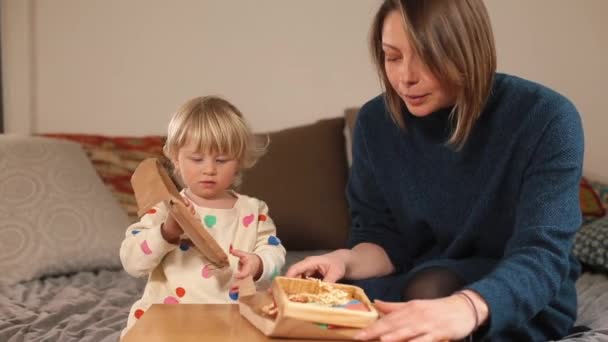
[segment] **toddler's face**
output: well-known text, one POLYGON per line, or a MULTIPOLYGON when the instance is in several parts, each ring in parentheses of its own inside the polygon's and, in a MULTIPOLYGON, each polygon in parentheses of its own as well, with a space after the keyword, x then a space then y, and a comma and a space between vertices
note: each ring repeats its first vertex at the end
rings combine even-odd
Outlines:
POLYGON ((220 155, 213 153, 204 153, 198 150, 198 146, 194 144, 189 143, 178 150, 177 157, 173 162, 176 168, 179 172, 186 187, 195 195, 208 200, 219 199, 225 195, 225 191, 232 185, 239 170, 239 163, 237 159, 233 159, 227 156, 220 155))

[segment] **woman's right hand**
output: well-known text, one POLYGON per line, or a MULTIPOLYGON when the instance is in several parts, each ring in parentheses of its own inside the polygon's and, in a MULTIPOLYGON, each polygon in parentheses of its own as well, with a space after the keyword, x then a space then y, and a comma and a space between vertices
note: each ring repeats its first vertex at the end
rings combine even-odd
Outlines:
POLYGON ((341 279, 345 276, 349 257, 350 257, 351 250, 345 249, 341 249, 323 255, 306 257, 306 258, 290 267, 286 273, 286 277, 307 277, 319 274, 323 277, 323 281, 330 282, 335 282, 341 279))

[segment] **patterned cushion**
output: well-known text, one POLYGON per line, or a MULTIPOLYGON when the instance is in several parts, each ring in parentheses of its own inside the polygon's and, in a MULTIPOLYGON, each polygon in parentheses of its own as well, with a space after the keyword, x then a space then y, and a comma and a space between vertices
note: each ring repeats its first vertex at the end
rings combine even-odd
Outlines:
POLYGON ((0 136, 0 260, 1 282, 10 284, 50 275, 122 267, 117 252, 124 235, 124 229, 130 223, 126 215, 100 180, 79 144, 36 137, 0 136))
POLYGON ((596 193, 597 194, 600 201, 605 209, 608 209, 608 185, 601 182, 590 180, 588 182, 596 193))
POLYGON ((607 216, 587 224, 583 225, 581 229, 577 234, 575 238, 574 249, 574 253, 579 259, 583 263, 596 270, 608 272, 608 216, 607 216))
POLYGON ((598 194, 588 181, 583 177, 580 182, 579 193, 580 204, 583 216, 585 216, 585 222, 590 221, 596 218, 603 217, 606 211, 598 194))
POLYGON ((608 208, 608 185, 600 182, 586 179, 583 179, 586 185, 581 182, 581 207, 583 214, 584 224, 592 222, 604 216, 608 208), (589 202, 590 200, 593 204, 585 208, 584 205, 582 195, 583 191, 591 192, 593 194, 586 194, 589 202), (597 209, 592 210, 593 206, 597 209))
POLYGON ((163 155, 162 148, 166 137, 160 136, 130 137, 113 137, 98 135, 74 134, 47 134, 43 136, 78 142, 83 147, 97 172, 105 184, 127 213, 132 222, 138 221, 137 206, 130 180, 131 176, 135 169, 142 160, 151 157, 159 158, 167 167, 171 164, 163 155))

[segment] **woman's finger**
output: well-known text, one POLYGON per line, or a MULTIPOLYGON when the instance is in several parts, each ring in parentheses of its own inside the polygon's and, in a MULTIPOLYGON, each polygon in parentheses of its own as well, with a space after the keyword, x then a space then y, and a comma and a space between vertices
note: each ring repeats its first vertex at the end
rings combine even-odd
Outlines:
POLYGON ((411 337, 411 331, 400 329, 396 331, 382 336, 381 339, 384 342, 395 342, 399 341, 418 342, 439 342, 436 340, 434 340, 432 335, 426 334, 421 334, 417 336, 411 337))
POLYGON ((341 279, 343 275, 338 272, 339 271, 334 268, 329 268, 324 276, 323 280, 326 282, 333 283, 334 283, 341 279))
POLYGON ((376 339, 383 335, 393 331, 396 327, 385 317, 380 319, 371 325, 361 330, 354 338, 357 340, 371 340, 376 339))
POLYGON ((384 314, 387 314, 402 308, 407 304, 403 302, 387 302, 379 300, 375 300, 373 303, 375 308, 379 311, 384 314))
POLYGON ((316 271, 316 267, 317 263, 313 258, 307 258, 290 267, 286 273, 286 277, 298 277, 302 275, 312 271, 311 275, 316 271))

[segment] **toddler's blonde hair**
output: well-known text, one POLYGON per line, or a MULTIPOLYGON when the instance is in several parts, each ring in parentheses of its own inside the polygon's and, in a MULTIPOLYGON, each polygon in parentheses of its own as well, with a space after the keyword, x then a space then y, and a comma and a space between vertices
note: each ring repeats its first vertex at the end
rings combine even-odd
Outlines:
MULTIPOLYGON (((268 141, 262 142, 254 136, 244 119, 242 113, 233 105, 223 98, 215 96, 195 97, 182 105, 172 117, 169 123, 166 142, 163 148, 164 154, 172 161, 176 159, 179 149, 192 142, 198 146, 198 150, 205 154, 214 153, 238 160, 240 169, 241 170, 253 167, 260 157, 266 153, 268 141)), ((238 186, 243 178, 240 170, 233 185, 238 186)))

